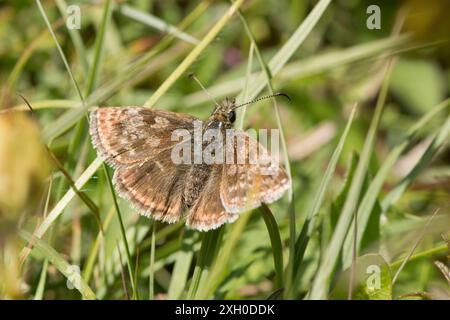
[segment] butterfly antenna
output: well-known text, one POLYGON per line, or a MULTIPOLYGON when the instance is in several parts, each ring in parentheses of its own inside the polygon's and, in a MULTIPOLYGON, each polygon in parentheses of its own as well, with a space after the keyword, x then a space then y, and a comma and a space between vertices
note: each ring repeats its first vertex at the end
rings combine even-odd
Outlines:
POLYGON ((215 105, 218 105, 217 101, 214 98, 206 89, 195 75, 194 73, 190 73, 189 76, 189 78, 195 80, 197 83, 202 89, 211 100, 213 101, 215 105))
POLYGON ((260 97, 255 99, 241 104, 234 107, 234 109, 250 104, 263 100, 274 97, 281 96, 282 96, 286 98, 290 101, 291 101, 290 97, 287 94, 283 93, 273 93, 275 94, 260 97))

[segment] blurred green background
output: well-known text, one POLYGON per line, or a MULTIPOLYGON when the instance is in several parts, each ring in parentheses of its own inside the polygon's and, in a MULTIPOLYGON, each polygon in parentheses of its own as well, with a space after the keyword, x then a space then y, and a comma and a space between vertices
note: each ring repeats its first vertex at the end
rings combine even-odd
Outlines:
POLYGON ((450 229, 449 95, 450 87, 449 3, 445 1, 359 1, 259 0, 235 2, 243 17, 226 15, 233 2, 168 0, 164 1, 25 1, 0 1, 0 79, 2 83, 0 121, 0 298, 47 299, 134 299, 222 298, 231 299, 280 298, 397 299, 450 299, 448 234, 450 229), (187 75, 193 71, 216 99, 237 96, 238 100, 275 91, 287 92, 293 101, 278 100, 276 107, 269 99, 248 108, 244 119, 241 112, 237 121, 245 128, 275 128, 282 124, 293 183, 293 201, 287 195, 268 210, 244 213, 236 223, 206 234, 186 229, 182 223, 167 226, 137 215, 130 207, 111 192, 108 178, 113 172, 100 164, 91 145, 87 125, 87 109, 96 106, 137 106, 144 105, 191 114, 205 120, 213 108, 210 100, 187 75), (380 7, 380 29, 367 29, 368 5, 380 7), (67 29, 66 22, 74 17, 68 6, 79 6, 80 29, 67 29), (379 266, 379 285, 369 289, 367 280, 371 265, 379 266), (355 102, 358 107, 347 136, 345 132, 355 102), (23 95, 34 108, 33 116, 17 93, 23 95), (353 238, 355 212, 359 238, 353 238), (41 147, 38 137, 50 150, 41 147), (349 281, 355 285, 349 294, 349 281))

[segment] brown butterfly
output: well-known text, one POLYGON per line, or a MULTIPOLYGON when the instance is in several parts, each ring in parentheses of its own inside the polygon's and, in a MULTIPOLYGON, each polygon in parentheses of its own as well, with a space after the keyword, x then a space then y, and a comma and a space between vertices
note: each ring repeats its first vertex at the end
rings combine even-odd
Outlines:
MULTIPOLYGON (((172 131, 181 129, 194 132, 194 122, 200 120, 190 115, 140 107, 103 107, 90 112, 90 132, 93 144, 100 157, 115 169, 113 181, 118 194, 129 201, 140 214, 168 223, 174 223, 182 219, 186 210, 186 223, 188 227, 202 231, 206 231, 217 228, 227 222, 234 222, 240 212, 278 200, 290 186, 290 181, 284 169, 267 162, 250 164, 250 150, 255 147, 268 153, 265 148, 254 139, 241 130, 233 129, 235 135, 241 137, 245 143, 239 144, 233 141, 232 148, 234 155, 244 156, 246 161, 242 163, 205 164, 173 163, 172 152, 178 141, 172 141, 172 131)), ((224 132, 232 127, 236 117, 235 109, 243 105, 236 106, 235 99, 226 98, 223 102, 217 103, 210 117, 202 124, 203 129, 214 128, 224 132)), ((260 98, 246 104, 261 100, 260 98)))

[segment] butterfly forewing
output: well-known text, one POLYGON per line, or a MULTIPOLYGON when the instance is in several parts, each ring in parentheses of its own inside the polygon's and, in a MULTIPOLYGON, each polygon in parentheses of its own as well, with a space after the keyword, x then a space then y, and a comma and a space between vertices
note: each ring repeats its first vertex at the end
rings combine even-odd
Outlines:
POLYGON ((103 160, 115 167, 132 165, 158 158, 158 154, 164 150, 173 147, 177 142, 171 140, 171 134, 174 129, 183 129, 192 130, 193 126, 193 122, 196 118, 183 114, 153 109, 134 107, 108 107, 96 109, 90 113, 90 132, 94 146, 103 160))

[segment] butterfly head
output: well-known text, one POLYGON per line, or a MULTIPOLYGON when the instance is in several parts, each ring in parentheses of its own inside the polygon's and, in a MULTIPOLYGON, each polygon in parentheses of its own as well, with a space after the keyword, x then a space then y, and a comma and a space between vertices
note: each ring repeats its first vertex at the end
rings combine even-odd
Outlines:
POLYGON ((236 98, 226 98, 221 102, 216 104, 216 106, 209 119, 209 122, 217 124, 218 123, 222 124, 226 128, 231 128, 236 119, 236 114, 235 109, 266 99, 275 97, 282 96, 290 100, 289 96, 284 93, 275 93, 270 95, 257 98, 250 101, 246 102, 236 105, 236 98))
POLYGON ((217 104, 215 108, 210 117, 210 120, 215 121, 217 121, 223 123, 225 127, 227 127, 231 128, 236 119, 236 115, 235 110, 234 110, 236 106, 235 102, 235 98, 230 98, 226 98, 221 102, 217 104))

